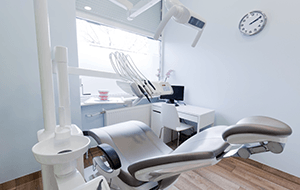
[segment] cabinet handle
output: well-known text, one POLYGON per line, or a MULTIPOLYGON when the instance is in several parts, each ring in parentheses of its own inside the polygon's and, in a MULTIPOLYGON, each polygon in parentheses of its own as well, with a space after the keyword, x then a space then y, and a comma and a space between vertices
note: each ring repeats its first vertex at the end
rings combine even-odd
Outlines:
POLYGON ((94 117, 98 115, 105 114, 106 112, 107 111, 104 111, 100 112, 92 114, 87 114, 84 116, 91 118, 89 117, 94 117))
POLYGON ((152 111, 160 114, 162 112, 155 110, 152 111))

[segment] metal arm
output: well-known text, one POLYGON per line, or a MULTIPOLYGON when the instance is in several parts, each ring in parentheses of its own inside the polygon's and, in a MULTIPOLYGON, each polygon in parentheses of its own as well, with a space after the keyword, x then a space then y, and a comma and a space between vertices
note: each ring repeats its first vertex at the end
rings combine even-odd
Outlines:
POLYGON ((128 11, 128 20, 132 20, 136 17, 150 8, 160 1, 161 0, 140 0, 137 4, 133 6, 133 5, 130 1, 126 0, 108 0, 120 7, 128 11))

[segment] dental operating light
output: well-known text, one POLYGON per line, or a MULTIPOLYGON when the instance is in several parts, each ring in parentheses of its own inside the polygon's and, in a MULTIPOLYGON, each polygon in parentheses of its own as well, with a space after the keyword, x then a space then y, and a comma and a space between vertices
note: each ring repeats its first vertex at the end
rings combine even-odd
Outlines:
POLYGON ((197 30, 198 30, 198 32, 192 44, 192 47, 195 47, 199 40, 206 23, 204 19, 202 19, 199 15, 187 8, 181 3, 177 0, 165 0, 166 6, 168 10, 168 11, 164 17, 159 25, 155 35, 154 34, 154 39, 158 39, 163 30, 168 22, 172 18, 177 22, 193 28, 197 30))
MULTIPOLYGON (((154 36, 154 39, 157 40, 167 24, 172 17, 176 22, 177 22, 193 28, 197 30, 198 32, 191 46, 195 47, 199 40, 201 36, 203 30, 207 22, 203 19, 196 13, 186 7, 178 0, 164 0, 166 7, 168 11, 164 17, 159 25, 157 30, 154 36)), ((158 2, 161 0, 143 0, 139 1, 136 5, 133 6, 133 4, 127 0, 108 0, 128 11, 127 19, 130 20, 134 19, 134 18, 150 8, 158 2)))

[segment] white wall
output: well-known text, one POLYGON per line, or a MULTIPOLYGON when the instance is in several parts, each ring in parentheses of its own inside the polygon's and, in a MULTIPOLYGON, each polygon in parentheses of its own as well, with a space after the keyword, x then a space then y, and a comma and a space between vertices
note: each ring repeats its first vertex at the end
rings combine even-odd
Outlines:
MULTIPOLYGON (((33 0, 10 0, 1 2, 0 11, 0 21, 1 25, 0 36, 0 91, 1 95, 0 102, 0 126, 1 130, 0 135, 0 184, 15 178, 40 170, 40 164, 35 160, 31 150, 32 146, 37 142, 37 137, 36 132, 43 128, 43 119, 40 89, 38 63, 33 6, 33 0)), ((69 65, 78 66, 77 55, 75 21, 75 5, 74 0, 51 0, 49 3, 49 9, 52 40, 52 45, 63 45, 69 47, 69 65)), ((71 77, 71 87, 72 122, 81 126, 79 88, 79 82, 78 77, 71 77)))
POLYGON ((165 48, 164 71, 174 68, 175 72, 168 82, 184 84, 186 88, 185 103, 216 109, 216 124, 234 124, 241 118, 254 115, 263 115, 276 118, 285 122, 292 127, 293 133, 289 140, 283 153, 279 155, 268 153, 253 156, 252 158, 270 166, 300 177, 299 149, 300 145, 299 139, 300 135, 300 89, 299 85, 300 77, 300 64, 299 49, 300 39, 299 34, 300 26, 299 11, 300 1, 292 0, 288 2, 277 0, 256 0, 250 1, 228 0, 224 1, 194 0, 180 0, 183 4, 200 14, 207 21, 207 25, 196 48, 191 48, 190 46, 196 34, 195 30, 179 25, 173 21, 169 23, 165 31, 165 48), (248 12, 254 10, 262 10, 268 16, 268 22, 263 31, 256 35, 250 37, 242 35, 238 29, 239 20, 248 12))

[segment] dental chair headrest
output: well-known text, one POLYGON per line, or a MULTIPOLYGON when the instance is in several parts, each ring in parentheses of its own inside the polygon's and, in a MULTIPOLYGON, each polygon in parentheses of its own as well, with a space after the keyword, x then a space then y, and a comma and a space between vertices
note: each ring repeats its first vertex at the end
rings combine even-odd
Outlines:
POLYGON ((292 134, 292 129, 286 124, 278 120, 269 117, 261 116, 251 116, 253 117, 248 117, 241 120, 235 125, 230 126, 223 134, 223 139, 232 144, 254 143, 258 142, 267 141, 273 141, 278 142, 285 143, 288 136, 292 134))

